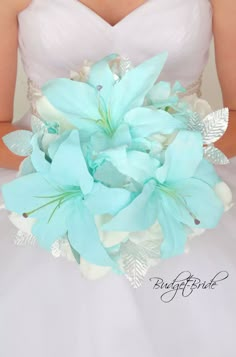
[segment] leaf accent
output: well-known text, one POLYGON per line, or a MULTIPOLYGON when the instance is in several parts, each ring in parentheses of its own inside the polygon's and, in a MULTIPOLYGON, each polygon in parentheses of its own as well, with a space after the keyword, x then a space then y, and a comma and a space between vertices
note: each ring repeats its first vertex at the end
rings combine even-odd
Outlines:
POLYGON ((209 145, 209 146, 204 147, 204 154, 205 158, 213 164, 218 165, 225 165, 229 163, 230 162, 228 158, 224 155, 224 153, 213 145, 209 145))
POLYGON ((120 74, 122 78, 125 74, 126 73, 133 68, 132 63, 129 57, 127 56, 122 56, 120 62, 120 74))
POLYGON ((154 260, 160 260, 160 248, 161 242, 156 239, 151 240, 144 240, 137 244, 130 240, 128 240, 121 244, 120 255, 120 263, 121 267, 124 271, 125 276, 130 282, 132 287, 137 288, 141 286, 150 266, 151 266, 154 260))
POLYGON ((14 244, 18 246, 28 246, 28 245, 32 246, 36 244, 36 238, 31 234, 24 232, 20 230, 19 229, 16 235, 14 240, 14 244))
POLYGON ((29 156, 32 152, 31 139, 33 135, 34 134, 30 131, 26 130, 17 130, 15 131, 10 133, 4 136, 2 139, 4 143, 8 148, 11 151, 15 154, 19 156, 29 156))
POLYGON ((223 108, 207 115, 202 121, 203 123, 203 143, 206 144, 210 144, 215 142, 221 138, 224 134, 228 126, 229 116, 229 109, 227 108, 223 108))
POLYGON ((200 131, 202 134, 203 128, 203 123, 201 119, 200 118, 199 114, 196 112, 192 112, 190 116, 188 122, 188 129, 194 131, 200 131))

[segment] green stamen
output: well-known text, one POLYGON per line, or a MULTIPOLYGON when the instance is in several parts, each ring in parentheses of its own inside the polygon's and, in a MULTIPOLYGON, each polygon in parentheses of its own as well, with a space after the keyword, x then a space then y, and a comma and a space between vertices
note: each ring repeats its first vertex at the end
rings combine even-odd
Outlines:
POLYGON ((156 186, 163 192, 179 203, 179 205, 185 206, 184 207, 192 218, 193 218, 195 224, 198 225, 201 223, 199 219, 191 212, 184 197, 179 194, 172 188, 171 188, 164 184, 162 184, 156 181, 156 186))
POLYGON ((112 126, 112 122, 110 112, 107 111, 106 104, 103 98, 98 91, 98 110, 101 117, 102 118, 98 120, 97 123, 103 128, 107 135, 111 136, 113 135, 115 130, 114 129, 112 126))
POLYGON ((53 199, 48 202, 38 207, 31 211, 23 213, 23 217, 27 218, 34 213, 57 202, 59 203, 53 208, 52 212, 49 217, 48 222, 49 223, 55 213, 57 209, 61 207, 61 205, 67 201, 68 200, 80 195, 83 200, 83 195, 81 190, 79 188, 78 190, 69 192, 65 192, 61 194, 52 196, 33 196, 36 198, 41 198, 46 199, 44 198, 53 199))

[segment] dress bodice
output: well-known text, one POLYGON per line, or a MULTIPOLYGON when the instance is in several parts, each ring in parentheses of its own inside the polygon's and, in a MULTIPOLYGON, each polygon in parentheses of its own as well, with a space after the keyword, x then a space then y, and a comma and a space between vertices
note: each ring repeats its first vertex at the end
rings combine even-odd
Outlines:
POLYGON ((95 61, 110 53, 115 52, 129 57, 133 64, 136 65, 162 51, 168 51, 169 55, 167 61, 159 79, 173 82, 178 79, 186 88, 199 80, 208 59, 210 42, 212 37, 212 9, 210 0, 148 0, 116 24, 112 26, 93 11, 78 0, 32 0, 29 6, 18 14, 19 32, 19 49, 25 72, 28 78, 39 86, 46 81, 55 77, 69 76, 70 70, 77 70, 85 59, 95 61))

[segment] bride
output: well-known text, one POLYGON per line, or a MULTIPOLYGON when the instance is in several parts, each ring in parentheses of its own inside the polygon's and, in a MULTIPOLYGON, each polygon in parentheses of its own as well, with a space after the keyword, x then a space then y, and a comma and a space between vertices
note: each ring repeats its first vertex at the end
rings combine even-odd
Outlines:
MULTIPOLYGON (((137 290, 132 289, 123 276, 110 275, 99 281, 91 282, 82 278, 76 265, 62 259, 56 259, 41 249, 32 246, 18 247, 13 244, 15 228, 8 222, 6 210, 0 211, 0 355, 4 357, 65 357, 116 357, 125 356, 169 357, 174 354, 186 357, 234 357, 236 345, 235 337, 236 297, 236 248, 235 223, 236 210, 234 206, 223 218, 217 229, 207 232, 191 242, 189 253, 166 260, 150 270, 142 287, 137 290), (194 290, 190 293, 167 291, 161 288, 161 282, 169 283, 187 274, 192 275, 206 287, 194 290), (210 289, 208 283, 218 276, 218 284, 210 289)), ((0 6, 0 137, 21 127, 27 128, 33 105, 17 124, 12 124, 18 44, 29 85, 29 100, 31 86, 40 87, 46 81, 55 77, 68 77, 70 70, 76 70, 85 59, 95 61, 112 52, 128 55, 134 66, 166 49, 170 53, 160 79, 172 82, 178 79, 187 89, 187 93, 199 93, 202 73, 207 61, 212 32, 215 40, 216 65, 222 91, 224 106, 230 109, 230 122, 226 133, 216 144, 230 159, 230 164, 217 169, 236 195, 236 100, 235 96, 236 88, 236 31, 235 22, 236 4, 234 0, 121 0, 116 2, 109 0, 2 0, 0 6)), ((0 185, 14 178, 21 159, 9 151, 0 140, 0 185)))

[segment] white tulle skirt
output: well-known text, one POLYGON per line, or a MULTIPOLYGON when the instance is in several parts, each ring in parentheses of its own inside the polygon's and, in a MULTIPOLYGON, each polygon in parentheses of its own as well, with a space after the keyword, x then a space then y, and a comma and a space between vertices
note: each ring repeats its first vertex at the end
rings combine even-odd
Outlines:
MULTIPOLYGON (((81 276, 77 265, 62 258, 55 258, 41 248, 34 246, 20 247, 13 244, 16 228, 9 222, 5 209, 0 212, 0 356, 7 357, 150 357, 235 357, 236 343, 235 335, 236 327, 236 205, 222 217, 223 218, 217 229, 209 231, 192 239, 188 253, 166 260, 150 270, 141 289, 133 289, 126 278, 111 273, 100 281, 87 281, 81 276), (161 285, 161 281, 170 284, 181 272, 191 273, 202 282, 206 281, 205 286, 193 289, 190 295, 191 287, 163 295, 172 289, 161 285), (217 285, 208 283, 219 273, 217 285), (227 272, 228 277, 223 279, 227 272)), ((218 168, 219 173, 232 189, 234 202, 236 198, 236 157, 231 160, 230 165, 218 168)), ((0 184, 14 178, 15 172, 0 169, 0 184)))

